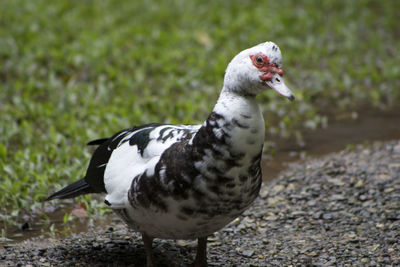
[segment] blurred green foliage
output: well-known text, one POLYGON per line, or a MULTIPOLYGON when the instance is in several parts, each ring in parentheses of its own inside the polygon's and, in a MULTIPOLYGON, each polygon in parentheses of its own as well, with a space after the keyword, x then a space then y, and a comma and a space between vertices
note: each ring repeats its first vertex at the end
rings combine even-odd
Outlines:
MULTIPOLYGON (((83 176, 91 154, 85 143, 92 139, 106 137, 121 129, 137 124, 152 122, 181 123, 201 123, 213 107, 220 90, 226 65, 235 54, 244 49, 270 39, 279 45, 283 54, 286 81, 295 93, 297 101, 290 103, 272 92, 267 92, 259 97, 267 118, 267 131, 269 135, 286 136, 298 133, 299 129, 318 127, 325 119, 324 114, 367 105, 387 109, 399 104, 400 94, 400 33, 399 29, 400 1, 306 1, 199 1, 172 0, 164 1, 119 1, 115 0, 93 1, 43 1, 2 0, 0 7, 0 222, 13 222, 32 211, 42 209, 41 201, 50 193, 83 176)), ((85 198, 79 199, 92 207, 97 206, 85 198)))

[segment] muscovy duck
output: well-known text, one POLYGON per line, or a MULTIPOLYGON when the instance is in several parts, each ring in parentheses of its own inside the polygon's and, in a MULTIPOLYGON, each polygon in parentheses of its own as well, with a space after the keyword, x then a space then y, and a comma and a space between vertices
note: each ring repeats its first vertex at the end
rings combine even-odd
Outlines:
POLYGON ((223 87, 217 102, 211 113, 202 125, 184 125, 150 124, 125 129, 108 138, 91 141, 87 145, 98 145, 90 161, 88 169, 84 178, 51 195, 47 200, 69 198, 90 193, 105 193, 105 202, 128 226, 141 233, 146 252, 147 266, 153 266, 152 253, 152 243, 154 238, 172 239, 199 239, 194 266, 207 266, 206 249, 207 237, 222 228, 245 211, 257 197, 261 186, 262 178, 260 165, 265 133, 263 116, 256 100, 256 95, 270 89, 293 101, 294 96, 284 83, 281 52, 277 45, 271 42, 265 42, 241 52, 233 58, 226 70, 223 87))

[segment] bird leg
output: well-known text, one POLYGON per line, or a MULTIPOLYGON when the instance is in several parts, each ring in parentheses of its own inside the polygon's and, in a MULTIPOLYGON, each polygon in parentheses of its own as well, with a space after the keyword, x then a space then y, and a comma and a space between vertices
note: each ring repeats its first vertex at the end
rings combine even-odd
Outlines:
POLYGON ((198 239, 198 243, 196 256, 195 260, 192 265, 194 267, 206 267, 207 265, 207 237, 199 237, 198 239))
POLYGON ((146 254, 146 266, 149 267, 154 267, 152 256, 152 243, 154 238, 153 238, 149 236, 145 233, 142 233, 142 239, 143 241, 146 254))

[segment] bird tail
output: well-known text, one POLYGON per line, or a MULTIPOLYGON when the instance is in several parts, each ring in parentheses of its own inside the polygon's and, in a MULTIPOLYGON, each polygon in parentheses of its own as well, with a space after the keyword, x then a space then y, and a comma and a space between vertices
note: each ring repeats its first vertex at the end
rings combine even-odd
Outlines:
POLYGON ((85 181, 84 177, 83 179, 73 183, 49 196, 45 201, 47 201, 55 199, 61 199, 72 198, 81 195, 90 193, 94 193, 96 191, 85 181))

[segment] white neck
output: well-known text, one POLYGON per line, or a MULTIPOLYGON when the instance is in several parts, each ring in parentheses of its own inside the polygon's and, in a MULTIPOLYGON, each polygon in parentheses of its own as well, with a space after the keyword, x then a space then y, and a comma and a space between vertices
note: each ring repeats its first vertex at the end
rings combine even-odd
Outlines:
POLYGON ((244 152, 253 150, 258 151, 264 142, 265 132, 265 128, 263 116, 260 108, 254 96, 242 96, 224 87, 214 108, 213 112, 223 116, 227 122, 231 122, 234 127, 231 129, 224 129, 231 134, 232 146, 238 151, 244 152))
POLYGON ((224 87, 221 92, 213 111, 218 113, 222 115, 221 112, 224 115, 238 115, 242 114, 245 115, 249 115, 261 112, 258 104, 254 96, 245 96, 238 94, 230 89, 224 87))

